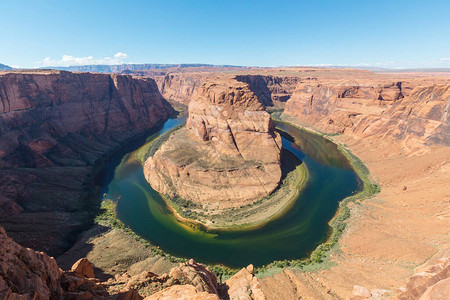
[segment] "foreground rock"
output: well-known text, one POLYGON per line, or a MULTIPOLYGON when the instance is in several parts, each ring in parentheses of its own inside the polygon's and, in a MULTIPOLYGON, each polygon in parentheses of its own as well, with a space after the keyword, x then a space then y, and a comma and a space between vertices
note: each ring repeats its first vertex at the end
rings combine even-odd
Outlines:
POLYGON ((259 281, 253 274, 254 269, 253 265, 250 265, 242 269, 225 282, 228 287, 228 294, 230 299, 234 299, 251 300, 251 299, 258 300, 265 300, 266 298, 260 287, 259 281))
MULTIPOLYGON (((126 272, 120 275, 116 275, 114 280, 108 280, 109 284, 112 286, 111 290, 116 292, 125 288, 126 290, 130 289, 137 290, 143 296, 150 296, 163 290, 166 288, 177 285, 189 285, 185 292, 190 293, 191 287, 195 288, 195 293, 205 294, 211 294, 218 295, 218 291, 219 287, 216 276, 207 268, 191 259, 185 263, 181 263, 177 266, 171 269, 169 273, 159 276, 156 274, 151 272, 145 271, 137 275, 131 276, 126 272)), ((174 294, 178 293, 182 289, 174 289, 174 294)), ((160 296, 155 296, 151 299, 159 299, 160 296)), ((163 296, 166 292, 158 294, 163 296)), ((168 294, 173 294, 169 290, 168 294)))
POLYGON ((281 175, 280 160, 281 138, 275 131, 270 116, 256 97, 245 84, 232 79, 205 82, 199 89, 195 98, 189 103, 189 113, 186 128, 178 131, 151 157, 145 162, 144 171, 147 180, 155 190, 171 197, 179 197, 208 208, 217 208, 236 207, 249 204, 271 194, 278 185, 281 175))
POLYGON ((151 272, 146 271, 131 277, 127 272, 103 282, 95 278, 94 267, 86 258, 82 258, 73 265, 70 271, 62 271, 53 258, 44 253, 20 246, 7 236, 5 230, 0 226, 0 299, 4 300, 29 299, 113 299, 130 300, 151 299, 208 299, 215 300, 220 298, 229 299, 266 299, 259 287, 259 282, 253 274, 253 265, 243 269, 223 284, 219 284, 214 273, 204 266, 197 263, 192 259, 171 269, 169 273, 159 276, 151 272))
MULTIPOLYGON (((72 271, 64 272, 59 268, 55 260, 44 253, 20 246, 7 236, 3 228, 0 226, 0 299, 8 300, 17 299, 88 299, 101 298, 109 296, 105 286, 101 284, 99 280, 94 278, 89 278, 77 272, 72 271)), ((93 268, 91 263, 84 261, 76 264, 73 268, 77 270, 80 263, 84 266, 83 273, 93 274, 93 268)))
POLYGON ((4 72, 0 74, 0 223, 18 243, 37 249, 44 250, 52 255, 59 255, 70 246, 78 232, 90 226, 97 206, 96 190, 93 184, 98 165, 109 155, 120 148, 126 143, 148 131, 158 123, 166 119, 173 110, 160 94, 154 81, 150 79, 140 80, 127 76, 101 74, 75 73, 60 71, 37 71, 4 72))
POLYGON ((410 277, 405 287, 399 289, 398 299, 404 300, 411 299, 420 299, 424 300, 431 299, 448 299, 450 292, 450 248, 445 251, 445 250, 439 252, 426 263, 414 270, 414 274, 410 277))
MULTIPOLYGON (((410 300, 415 299, 426 300, 449 299, 450 293, 450 248, 440 251, 432 257, 429 261, 415 269, 413 275, 409 278, 405 287, 400 287, 395 298, 401 300, 410 300)), ((389 291, 377 289, 370 291, 363 286, 355 285, 352 293, 351 300, 360 300, 383 299, 392 292, 389 291)))

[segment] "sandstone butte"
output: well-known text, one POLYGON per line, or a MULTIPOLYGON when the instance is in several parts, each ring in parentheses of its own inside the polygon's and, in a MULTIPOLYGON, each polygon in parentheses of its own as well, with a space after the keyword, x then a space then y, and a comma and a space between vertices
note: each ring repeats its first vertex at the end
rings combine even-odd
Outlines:
POLYGON ((278 185, 281 175, 280 161, 281 137, 276 133, 270 116, 246 83, 239 82, 233 79, 208 81, 202 84, 189 104, 186 128, 175 132, 152 157, 148 158, 144 166, 144 173, 147 180, 155 190, 170 197, 178 197, 201 205, 206 208, 222 208, 237 207, 249 204, 271 194, 278 185))
POLYGON ((155 80, 126 76, 48 71, 20 71, 0 73, 1 119, 0 223, 15 240, 9 239, 0 228, 0 299, 48 299, 50 295, 72 295, 66 299, 110 298, 125 299, 141 299, 148 296, 170 299, 208 297, 254 299, 310 299, 445 299, 449 294, 449 256, 448 229, 450 225, 449 196, 450 168, 449 109, 450 74, 424 73, 392 73, 376 74, 367 71, 312 68, 296 68, 236 70, 235 79, 247 83, 251 91, 269 107, 285 107, 282 119, 325 132, 341 134, 332 138, 335 142, 344 144, 366 163, 374 179, 382 186, 380 194, 351 207, 351 216, 340 242, 341 253, 332 253, 330 259, 334 265, 317 273, 286 269, 261 278, 252 275, 253 269, 249 267, 225 282, 226 295, 219 286, 215 295, 210 283, 214 281, 203 267, 192 261, 180 266, 154 253, 119 229, 95 227, 81 235, 77 235, 81 228, 88 228, 89 215, 83 214, 68 203, 88 204, 86 194, 95 164, 130 139, 148 130, 172 111, 157 89, 164 81, 163 97, 172 92, 173 99, 189 103, 201 84, 213 77, 230 78, 217 72, 176 72, 154 75, 155 80), (62 271, 58 265, 67 270, 85 256, 93 263, 96 279, 90 278, 89 263, 82 259, 71 271, 62 271), (21 247, 16 243, 57 254, 58 264, 44 253, 21 247), (75 234, 80 238, 70 250, 60 255, 74 241, 67 238, 75 234), (72 115, 68 106, 83 107, 72 115), (198 80, 194 87, 188 87, 193 76, 198 80))

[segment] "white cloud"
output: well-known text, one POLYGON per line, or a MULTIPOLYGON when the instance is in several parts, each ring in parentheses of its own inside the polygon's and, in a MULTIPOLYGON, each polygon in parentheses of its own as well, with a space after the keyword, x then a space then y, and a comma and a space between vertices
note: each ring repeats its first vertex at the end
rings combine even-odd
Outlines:
POLYGON ((450 58, 440 58, 441 61, 450 61, 450 58))
POLYGON ((114 56, 115 58, 120 59, 124 59, 128 58, 128 55, 125 53, 121 52, 117 52, 114 56))
POLYGON ((53 59, 49 57, 44 58, 43 60, 38 62, 39 66, 47 67, 52 66, 61 66, 66 67, 70 66, 91 65, 109 65, 120 64, 125 63, 125 59, 129 56, 125 53, 121 52, 117 52, 113 57, 95 58, 92 56, 81 57, 77 57, 69 55, 63 55, 61 59, 53 59))

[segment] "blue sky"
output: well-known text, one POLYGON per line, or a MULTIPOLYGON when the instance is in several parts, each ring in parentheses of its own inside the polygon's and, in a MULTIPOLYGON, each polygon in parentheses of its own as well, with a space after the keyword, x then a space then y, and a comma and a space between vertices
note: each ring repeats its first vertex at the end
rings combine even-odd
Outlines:
POLYGON ((422 0, 366 0, 296 1, 210 0, 110 1, 90 0, 16 1, 0 0, 0 63, 20 67, 35 67, 56 65, 135 63, 205 63, 262 66, 305 65, 340 65, 394 67, 450 67, 450 1, 422 0))

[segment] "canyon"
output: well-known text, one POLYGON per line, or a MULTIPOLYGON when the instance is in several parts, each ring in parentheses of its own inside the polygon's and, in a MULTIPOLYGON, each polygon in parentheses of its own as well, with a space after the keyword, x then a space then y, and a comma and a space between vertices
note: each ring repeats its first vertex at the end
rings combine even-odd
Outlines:
MULTIPOLYGON (((346 232, 340 243, 343 253, 334 255, 331 259, 337 266, 316 273, 293 273, 286 270, 277 275, 262 279, 262 288, 268 298, 275 299, 282 297, 288 299, 300 296, 310 299, 317 299, 362 297, 353 292, 352 285, 365 286, 366 297, 394 297, 397 293, 402 299, 403 287, 397 291, 398 287, 407 285, 407 277, 412 275, 411 266, 418 266, 435 253, 435 259, 447 259, 446 250, 449 246, 446 238, 450 224, 449 213, 450 191, 446 182, 450 181, 448 169, 450 160, 448 111, 450 100, 448 93, 450 74, 412 72, 376 73, 361 70, 298 68, 287 68, 273 72, 267 70, 249 71, 244 76, 260 82, 263 76, 295 77, 295 84, 288 89, 284 112, 279 116, 284 120, 323 134, 330 134, 329 138, 350 149, 368 166, 372 176, 381 186, 381 193, 373 198, 351 207, 351 215, 346 232)), ((263 85, 253 93, 258 95, 269 94, 263 85)), ((420 294, 415 294, 412 298, 420 298, 420 294)))
MULTIPOLYGON (((324 299, 397 297, 401 299, 429 299, 448 288, 448 229, 450 225, 450 168, 449 74, 409 73, 375 73, 359 70, 315 68, 249 69, 245 70, 197 72, 192 73, 175 70, 167 74, 136 76, 78 73, 59 71, 9 71, 0 73, 0 95, 2 102, 0 117, 0 208, 1 212, 0 223, 14 240, 9 239, 0 229, 1 247, 11 247, 13 253, 24 253, 33 260, 43 260, 31 268, 34 282, 46 281, 47 288, 40 288, 44 299, 52 291, 62 295, 59 281, 63 273, 49 257, 18 246, 15 242, 57 256, 58 264, 68 270, 77 260, 86 256, 93 264, 111 294, 117 294, 113 287, 123 287, 140 273, 158 271, 162 276, 148 274, 133 279, 153 283, 171 280, 177 284, 155 292, 152 297, 178 297, 183 293, 192 297, 267 299, 324 299), (349 149, 365 163, 375 181, 381 185, 381 192, 374 197, 350 205, 351 215, 339 244, 340 251, 331 252, 329 259, 332 264, 317 271, 300 271, 293 268, 278 269, 266 276, 254 276, 252 267, 245 268, 226 281, 229 296, 221 294, 214 282, 191 272, 212 275, 192 260, 180 266, 163 255, 156 254, 120 230, 97 225, 81 236, 79 232, 90 227, 96 211, 95 195, 89 195, 96 166, 115 151, 138 136, 144 135, 174 112, 164 97, 187 104, 194 113, 188 124, 190 137, 201 143, 223 142, 216 145, 229 153, 230 140, 208 129, 207 125, 219 120, 209 116, 204 123, 200 120, 211 112, 210 108, 202 106, 216 98, 209 98, 213 80, 220 83, 222 89, 227 86, 244 88, 250 97, 252 110, 262 115, 261 103, 275 109, 277 116, 285 121, 325 134, 335 142, 349 149), (187 282, 176 274, 186 274, 196 281, 187 282), (60 256, 77 239, 74 247, 60 256)), ((12 299, 12 293, 24 293, 25 289, 10 283, 17 276, 11 260, 2 262, 0 288, 12 299)), ((269 132, 269 119, 264 115, 264 135, 269 132)))
POLYGON ((75 241, 77 234, 91 226, 98 207, 95 203, 98 192, 93 184, 100 165, 110 155, 137 137, 146 133, 159 123, 167 119, 173 110, 160 94, 154 81, 150 79, 140 80, 134 79, 129 76, 82 73, 71 73, 63 71, 39 71, 17 72, 11 71, 0 75, 0 192, 0 223, 14 239, 23 245, 48 252, 52 255, 60 255, 75 241))
POLYGON ((271 118, 257 98, 244 83, 230 79, 221 81, 209 81, 202 84, 189 104, 186 128, 181 129, 172 135, 153 156, 148 158, 144 166, 144 173, 147 180, 155 190, 172 198, 176 196, 212 209, 220 209, 247 205, 271 194, 278 185, 281 177, 280 157, 281 141, 280 135, 275 132, 271 118))

